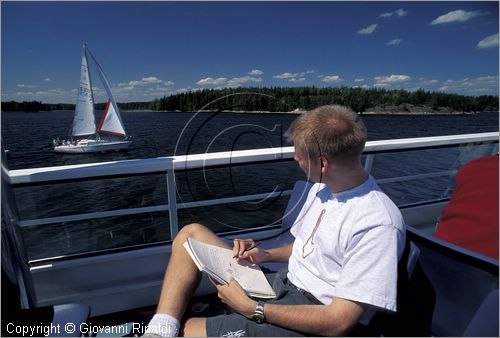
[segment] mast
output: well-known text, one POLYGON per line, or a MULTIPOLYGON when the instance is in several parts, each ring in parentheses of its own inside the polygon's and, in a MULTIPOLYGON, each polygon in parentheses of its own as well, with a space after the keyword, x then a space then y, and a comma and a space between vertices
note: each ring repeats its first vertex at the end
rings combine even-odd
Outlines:
MULTIPOLYGON (((95 102, 93 92, 92 82, 91 77, 91 73, 89 69, 88 74, 88 80, 90 89, 90 93, 92 101, 93 114, 94 120, 94 129, 96 125, 95 120, 94 102, 95 102)), ((86 43, 85 44, 84 42, 83 47, 85 54, 85 58, 87 62, 87 67, 88 65, 88 49, 86 43)))

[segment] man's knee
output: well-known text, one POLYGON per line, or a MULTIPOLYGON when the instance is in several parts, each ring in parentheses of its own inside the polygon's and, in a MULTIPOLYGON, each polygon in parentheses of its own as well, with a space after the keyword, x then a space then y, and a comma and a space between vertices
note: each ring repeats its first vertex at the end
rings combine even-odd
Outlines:
POLYGON ((186 336, 193 337, 205 337, 207 336, 206 327, 206 319, 204 318, 188 318, 184 324, 182 328, 182 335, 188 337, 186 336))
POLYGON ((192 223, 182 227, 179 231, 174 240, 174 245, 178 244, 182 245, 185 241, 187 237, 195 238, 199 237, 201 233, 205 233, 208 229, 204 225, 197 223, 192 223))

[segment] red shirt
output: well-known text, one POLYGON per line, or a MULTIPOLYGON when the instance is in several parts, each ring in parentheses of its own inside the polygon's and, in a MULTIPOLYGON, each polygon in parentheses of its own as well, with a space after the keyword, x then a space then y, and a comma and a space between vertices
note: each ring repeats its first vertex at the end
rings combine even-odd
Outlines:
POLYGON ((490 156, 474 160, 464 165, 457 173, 455 180, 455 188, 450 201, 442 213, 437 229, 434 235, 442 239, 474 251, 498 259, 499 255, 499 156, 490 156))

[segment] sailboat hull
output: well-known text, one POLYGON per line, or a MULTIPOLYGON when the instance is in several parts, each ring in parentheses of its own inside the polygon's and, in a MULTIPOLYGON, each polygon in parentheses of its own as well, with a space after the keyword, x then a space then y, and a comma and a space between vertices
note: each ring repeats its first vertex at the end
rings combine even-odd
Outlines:
POLYGON ((129 147, 132 141, 119 141, 97 140, 83 140, 75 144, 69 144, 61 145, 54 147, 54 152, 65 153, 92 153, 113 151, 125 149, 129 147))

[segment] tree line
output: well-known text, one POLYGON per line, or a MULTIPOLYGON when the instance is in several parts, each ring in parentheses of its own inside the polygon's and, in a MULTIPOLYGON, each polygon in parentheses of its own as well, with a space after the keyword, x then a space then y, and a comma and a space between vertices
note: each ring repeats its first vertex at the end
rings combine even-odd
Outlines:
POLYGON ((39 101, 25 101, 21 102, 11 101, 1 102, 1 111, 4 112, 17 112, 15 111, 32 112, 48 111, 57 110, 73 110, 76 104, 62 104, 64 103, 51 104, 43 103, 39 101))
POLYGON ((455 111, 498 111, 499 103, 498 96, 485 95, 481 96, 468 96, 425 91, 421 89, 416 91, 397 90, 353 88, 347 87, 294 87, 290 88, 278 87, 266 88, 250 87, 243 88, 208 89, 177 94, 161 98, 151 102, 148 108, 152 110, 178 111, 195 111, 200 109, 215 110, 269 111, 273 112, 290 111, 297 109, 306 110, 327 104, 339 104, 348 106, 358 112, 364 112, 376 107, 413 105, 414 106, 428 106, 435 111, 443 107, 447 107, 455 111))
MULTIPOLYGON (((196 111, 200 110, 221 111, 259 111, 282 112, 297 110, 307 110, 324 104, 339 104, 348 106, 358 112, 369 111, 374 108, 383 109, 388 106, 397 106, 403 109, 407 106, 426 106, 433 110, 448 108, 454 111, 468 112, 473 111, 499 111, 499 101, 498 96, 487 95, 479 96, 468 96, 438 92, 431 92, 420 89, 415 91, 397 90, 389 90, 378 88, 324 87, 316 87, 247 87, 216 89, 207 89, 192 91, 167 96, 147 102, 138 102, 118 103, 121 110, 182 111, 196 111)), ((2 102, 2 111, 28 111, 69 110, 74 109, 75 104, 45 104, 37 101, 25 102, 2 102)), ((104 109, 106 103, 98 103, 95 109, 104 109)))

